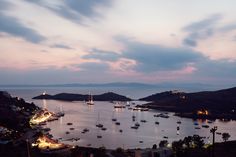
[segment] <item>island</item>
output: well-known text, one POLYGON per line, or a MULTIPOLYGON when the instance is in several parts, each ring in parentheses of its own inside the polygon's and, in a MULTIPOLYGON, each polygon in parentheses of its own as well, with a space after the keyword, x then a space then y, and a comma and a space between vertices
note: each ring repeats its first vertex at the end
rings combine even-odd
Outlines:
MULTIPOLYGON (((87 101, 90 96, 90 95, 79 94, 67 93, 60 93, 55 95, 51 95, 44 93, 38 96, 32 98, 35 99, 48 99, 55 100, 72 101, 87 101)), ((93 95, 93 100, 96 101, 129 101, 133 100, 125 96, 123 96, 112 92, 108 92, 103 94, 97 95, 93 95)))
POLYGON ((236 119, 236 87, 232 88, 215 91, 206 91, 191 93, 187 93, 176 90, 159 93, 152 95, 139 99, 140 100, 150 102, 141 106, 144 107, 159 110, 174 112, 178 115, 183 117, 194 118, 202 118, 215 119, 217 118, 225 120, 230 119, 236 119))

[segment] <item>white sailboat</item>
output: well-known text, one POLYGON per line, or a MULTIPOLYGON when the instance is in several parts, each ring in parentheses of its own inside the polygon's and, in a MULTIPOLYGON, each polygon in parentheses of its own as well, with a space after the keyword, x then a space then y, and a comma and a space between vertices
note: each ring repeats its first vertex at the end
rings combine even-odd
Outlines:
POLYGON ((94 105, 93 97, 91 93, 89 93, 87 104, 88 105, 94 105))
POLYGON ((96 127, 101 128, 103 127, 103 124, 100 123, 100 113, 98 113, 98 119, 96 123, 96 127))
POLYGON ((114 110, 112 116, 112 121, 115 121, 113 122, 117 121, 117 120, 114 115, 114 110))

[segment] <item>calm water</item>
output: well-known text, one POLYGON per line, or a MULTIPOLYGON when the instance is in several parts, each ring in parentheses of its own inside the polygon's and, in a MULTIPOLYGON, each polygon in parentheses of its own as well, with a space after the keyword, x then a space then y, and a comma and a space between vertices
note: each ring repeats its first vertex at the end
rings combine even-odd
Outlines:
MULTIPOLYGON (((80 145, 81 146, 86 146, 90 143, 92 147, 97 147, 104 146, 108 148, 114 149, 118 147, 131 148, 141 147, 139 148, 152 147, 153 144, 157 144, 162 140, 164 140, 164 136, 168 136, 168 141, 178 140, 186 136, 197 134, 206 137, 205 141, 208 143, 211 139, 210 128, 214 126, 218 126, 217 132, 227 132, 231 134, 230 140, 236 140, 236 121, 224 122, 217 120, 211 124, 198 120, 199 126, 206 123, 211 127, 207 128, 202 128, 199 130, 193 129, 195 128, 194 121, 190 119, 173 116, 173 113, 169 113, 170 117, 169 119, 162 118, 156 118, 152 116, 156 114, 161 112, 152 110, 146 112, 141 112, 124 109, 114 110, 113 104, 108 102, 95 102, 95 106, 89 106, 82 102, 69 102, 50 100, 31 100, 32 97, 40 94, 45 90, 50 94, 54 94, 62 92, 81 93, 87 93, 90 91, 94 94, 99 94, 104 92, 111 91, 134 98, 139 98, 164 90, 152 89, 122 88, 113 89, 111 88, 49 88, 25 88, 27 89, 19 88, 12 88, 8 89, 0 89, 7 91, 14 96, 18 96, 23 98, 28 101, 32 101, 39 106, 56 112, 61 111, 65 111, 65 116, 60 118, 58 121, 49 122, 45 127, 51 128, 51 133, 55 139, 61 138, 64 143, 80 145), (137 118, 137 120, 141 125, 138 130, 131 129, 135 122, 131 121, 134 114, 137 118), (102 131, 95 126, 98 120, 108 129, 106 131, 102 131), (113 116, 122 124, 118 126, 111 120, 113 116), (88 128, 90 131, 84 134, 82 132, 84 128, 88 128), (70 141, 71 138, 80 138, 80 141, 70 141), (68 121, 74 124, 73 125, 67 126, 68 121), (139 122, 144 119, 148 122, 144 123, 139 122), (155 121, 160 121, 159 125, 155 125, 155 121), (102 139, 97 139, 97 135, 101 135, 102 139), (177 125, 180 129, 177 136, 177 125), (68 130, 71 134, 65 134, 68 130), (180 120, 181 124, 175 123, 180 120), (122 134, 118 131, 122 129, 122 134), (70 130, 70 128, 74 128, 74 130, 70 130), (143 144, 139 142, 143 140, 143 144)), ((222 140, 221 135, 216 135, 216 141, 221 142, 222 140)), ((137 105, 145 102, 135 102, 137 105)))

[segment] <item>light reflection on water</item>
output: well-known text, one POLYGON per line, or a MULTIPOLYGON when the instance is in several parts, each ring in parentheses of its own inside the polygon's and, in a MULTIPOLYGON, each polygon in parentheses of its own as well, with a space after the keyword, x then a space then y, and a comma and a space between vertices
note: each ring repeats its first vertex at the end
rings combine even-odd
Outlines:
MULTIPOLYGON (((168 137, 168 141, 178 140, 184 138, 185 136, 197 134, 206 137, 206 142, 212 141, 211 140, 210 128, 214 126, 218 126, 217 132, 227 132, 231 134, 230 140, 236 140, 236 121, 224 122, 217 120, 210 124, 205 121, 198 120, 199 126, 201 129, 197 130, 195 128, 194 121, 190 119, 173 116, 173 113, 169 113, 170 117, 169 119, 161 118, 157 118, 153 116, 158 111, 139 112, 126 109, 114 109, 112 103, 106 102, 95 102, 95 106, 89 106, 82 102, 70 102, 50 100, 31 100, 32 97, 40 94, 40 92, 45 90, 37 89, 31 89, 23 90, 25 89, 16 90, 12 89, 8 91, 15 96, 22 97, 28 101, 32 101, 37 105, 55 112, 64 111, 66 116, 60 118, 59 120, 47 123, 46 127, 51 128, 51 133, 56 139, 61 138, 63 142, 70 144, 76 144, 82 146, 86 146, 90 143, 92 147, 98 147, 103 146, 113 149, 119 147, 130 148, 134 148, 138 147, 142 148, 147 147, 152 147, 153 144, 159 144, 160 140, 164 140, 164 136, 168 137), (137 121, 141 124, 138 130, 129 128, 134 125, 131 117, 135 114, 137 121), (105 131, 98 129, 95 125, 98 120, 98 113, 100 116, 100 122, 108 129, 105 131), (122 124, 118 126, 111 120, 114 116, 122 124), (72 138, 80 138, 80 141, 67 141, 72 138), (86 134, 81 133, 85 128, 89 128, 89 132, 85 133, 86 134), (210 126, 209 128, 202 128, 201 124, 206 124, 210 126), (145 123, 141 123, 142 118, 148 121, 145 123), (102 135, 102 139, 97 139, 97 135, 102 135), (155 121, 160 121, 159 125, 155 125, 155 121), (67 125, 68 121, 74 124, 72 125, 67 125), (181 130, 177 131, 177 126, 179 126, 181 130), (71 134, 65 134, 68 130, 71 134), (175 123, 180 120, 181 124, 175 123), (73 126, 74 130, 70 130, 73 126), (124 132, 120 132, 121 128, 124 132), (143 140, 143 144, 139 142, 143 140)), ((61 91, 66 92, 65 89, 51 89, 51 93, 55 94, 61 91)), ((216 141, 221 142, 222 140, 221 135, 216 135, 216 141)), ((149 93, 143 93, 144 96, 155 92, 149 93)), ((132 91, 126 91, 126 94, 134 92, 132 91)), ((141 102, 138 102, 139 105, 141 102)))

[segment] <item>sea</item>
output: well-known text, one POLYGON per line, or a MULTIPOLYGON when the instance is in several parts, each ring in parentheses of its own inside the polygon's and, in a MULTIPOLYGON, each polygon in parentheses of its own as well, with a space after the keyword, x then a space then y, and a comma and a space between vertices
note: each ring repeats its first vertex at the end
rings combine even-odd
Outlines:
MULTIPOLYGON (((95 105, 88 105, 83 101, 75 101, 71 102, 52 100, 34 100, 32 98, 45 92, 49 94, 66 93, 73 93, 86 94, 90 93, 95 94, 101 94, 107 92, 113 92, 136 99, 167 90, 167 89, 154 88, 128 87, 47 87, 1 87, 0 89, 8 92, 15 97, 20 97, 24 99, 28 102, 32 102, 41 108, 45 108, 53 112, 63 112, 66 114, 57 121, 48 122, 44 127, 50 129, 50 133, 53 137, 61 142, 68 144, 89 147, 104 147, 108 149, 115 149, 119 147, 126 149, 141 148, 149 148, 163 140, 166 140, 170 143, 182 139, 187 136, 198 135, 204 138, 205 143, 212 143, 212 134, 210 131, 211 127, 217 126, 216 142, 223 142, 221 133, 225 132, 230 134, 229 140, 236 140, 236 121, 223 121, 218 119, 214 121, 204 120, 199 119, 195 120, 188 118, 183 118, 175 116, 173 112, 164 112, 169 115, 169 118, 154 117, 155 114, 163 113, 162 111, 155 110, 143 111, 145 112, 129 110, 128 107, 121 109, 114 109, 114 103, 108 102, 99 102, 95 101, 95 105), (131 126, 138 122, 141 126, 137 129, 132 129, 131 126), (99 123, 103 124, 106 130, 102 130, 95 125, 99 123), (116 125, 112 118, 116 118, 120 125, 116 125), (89 131, 85 133, 82 131, 87 128, 89 131), (209 128, 201 127, 208 124, 209 128), (135 121, 134 122, 132 116, 136 116, 135 121), (159 121, 159 125, 154 123, 159 121), (176 123, 180 120, 181 124, 176 123), (141 120, 145 120, 146 122, 141 122, 141 120), (68 125, 68 123, 72 123, 72 125, 68 125), (194 127, 200 127, 197 129, 194 127), (102 138, 98 138, 99 135, 102 138)), ((129 103, 133 108, 135 105, 147 103, 142 101, 134 101, 129 103)))

